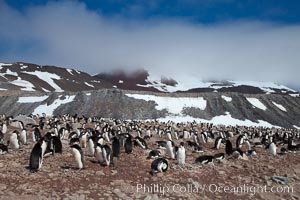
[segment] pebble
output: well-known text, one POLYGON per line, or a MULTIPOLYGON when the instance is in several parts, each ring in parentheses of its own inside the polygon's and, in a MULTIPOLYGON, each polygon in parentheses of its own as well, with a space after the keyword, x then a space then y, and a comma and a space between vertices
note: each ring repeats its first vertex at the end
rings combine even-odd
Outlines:
POLYGON ((104 176, 105 174, 101 169, 100 171, 96 171, 95 175, 100 176, 104 176))
POLYGON ((227 173, 224 171, 218 171, 218 174, 221 175, 225 175, 227 173))
POLYGON ((4 184, 0 184, 0 191, 2 191, 6 189, 8 187, 4 184))
POLYGON ((111 170, 111 175, 114 175, 118 173, 117 170, 111 170))

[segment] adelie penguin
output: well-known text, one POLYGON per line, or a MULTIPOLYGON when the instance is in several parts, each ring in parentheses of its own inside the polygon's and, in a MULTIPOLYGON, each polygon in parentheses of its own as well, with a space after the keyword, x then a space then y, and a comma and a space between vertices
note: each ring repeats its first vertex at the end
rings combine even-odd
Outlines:
POLYGON ((156 150, 151 150, 148 155, 147 158, 148 159, 150 159, 157 158, 161 156, 161 152, 160 151, 155 149, 156 150))
POLYGON ((138 146, 142 148, 143 149, 147 149, 148 147, 146 141, 142 138, 137 136, 134 140, 135 147, 136 146, 138 146))
POLYGON ((89 133, 87 131, 83 131, 83 133, 82 131, 79 138, 80 140, 80 145, 82 148, 86 148, 87 144, 87 141, 89 133))
POLYGON ((20 145, 20 133, 18 131, 14 131, 10 136, 9 141, 9 146, 14 149, 19 149, 20 145))
POLYGON ((236 148, 241 148, 241 147, 244 142, 244 140, 245 136, 243 135, 239 135, 236 141, 236 148))
POLYGON ((178 150, 176 154, 176 157, 178 164, 183 166, 184 164, 185 166, 186 154, 184 144, 184 142, 181 142, 180 144, 180 148, 179 146, 178 150))
POLYGON ((127 134, 124 145, 125 153, 129 154, 132 153, 132 147, 133 149, 132 144, 132 136, 129 134, 127 134))
POLYGON ((233 151, 232 142, 231 144, 230 140, 226 140, 225 151, 225 152, 227 155, 231 155, 233 151))
POLYGON ((40 131, 38 127, 35 127, 33 132, 32 133, 32 141, 34 142, 39 141, 42 137, 40 131))
POLYGON ((54 136, 50 135, 49 138, 50 136, 50 141, 48 143, 47 148, 45 153, 52 153, 53 156, 55 152, 56 153, 62 153, 62 144, 59 136, 54 136))
POLYGON ((223 153, 218 153, 214 155, 214 160, 218 160, 219 161, 224 159, 225 158, 225 154, 223 153))
POLYGON ((44 136, 46 137, 41 138, 34 146, 31 152, 30 157, 29 169, 34 172, 35 171, 39 170, 42 166, 44 154, 46 151, 47 146, 50 139, 48 136, 44 136))
POLYGON ((95 152, 95 148, 96 142, 95 143, 96 139, 96 136, 92 136, 88 137, 87 145, 88 149, 87 147, 88 151, 88 156, 94 156, 95 152))
POLYGON ((213 164, 214 157, 210 155, 202 155, 204 156, 199 156, 195 161, 195 163, 206 164, 213 164))
POLYGON ((270 154, 274 156, 278 155, 277 154, 277 148, 274 142, 271 142, 267 147, 270 154))
POLYGON ((220 149, 221 143, 222 145, 222 139, 223 141, 222 137, 217 137, 215 140, 214 149, 220 149))
POLYGON ((0 154, 3 154, 8 153, 8 147, 6 145, 2 144, 0 144, 0 154))
POLYGON ((119 157, 120 151, 120 142, 118 138, 116 137, 115 136, 112 140, 112 153, 113 157, 119 157))
POLYGON ((84 166, 84 157, 83 152, 81 148, 78 144, 73 144, 75 145, 70 146, 72 151, 73 156, 74 156, 76 168, 78 169, 82 169, 84 166))
POLYGON ((112 153, 110 147, 107 145, 102 145, 98 143, 97 144, 95 148, 95 154, 96 160, 102 164, 103 163, 107 164, 106 165, 106 166, 110 166, 111 160, 112 162, 112 156, 111 158, 112 153))
POLYGON ((169 156, 171 159, 175 159, 174 150, 174 142, 170 140, 168 142, 167 140, 166 147, 166 152, 169 156))
POLYGON ((24 145, 28 144, 27 143, 27 130, 25 129, 23 129, 20 134, 20 142, 24 145))
POLYGON ((154 160, 151 164, 151 169, 150 173, 152 176, 156 174, 157 173, 162 172, 166 172, 168 169, 169 165, 167 160, 163 158, 158 158, 154 160))

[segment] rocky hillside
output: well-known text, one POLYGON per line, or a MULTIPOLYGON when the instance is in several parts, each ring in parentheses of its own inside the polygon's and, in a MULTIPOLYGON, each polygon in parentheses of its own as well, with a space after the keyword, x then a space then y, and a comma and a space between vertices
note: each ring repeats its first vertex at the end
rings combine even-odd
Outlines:
POLYGON ((25 63, 16 63, 12 64, 0 64, 0 112, 8 115, 27 114, 42 114, 53 115, 69 113, 74 114, 92 115, 125 119, 158 119, 164 121, 172 120, 177 121, 191 121, 212 122, 218 124, 232 125, 265 126, 278 126, 292 128, 300 128, 300 100, 298 92, 281 85, 272 83, 238 82, 203 82, 191 79, 184 82, 183 80, 156 76, 144 70, 139 71, 129 74, 120 71, 109 74, 101 74, 94 76, 76 70, 47 66, 41 66, 25 63))
POLYGON ((46 113, 48 115, 69 113, 74 114, 93 115, 105 117, 110 117, 126 119, 159 119, 165 121, 169 120, 180 121, 194 120, 204 122, 209 121, 217 124, 234 125, 255 125, 270 126, 274 125, 283 127, 294 128, 300 127, 300 98, 288 95, 272 94, 251 94, 229 93, 181 93, 175 94, 147 92, 134 92, 125 90, 113 89, 102 89, 102 90, 79 92, 73 93, 67 92, 57 93, 59 92, 45 93, 40 92, 28 93, 28 92, 15 95, 8 95, 0 96, 0 112, 10 115, 25 114, 33 113, 38 114, 46 113))
POLYGON ((134 71, 130 73, 122 71, 115 71, 108 73, 102 73, 92 76, 87 73, 72 69, 63 68, 52 66, 41 66, 34 64, 18 62, 16 63, 0 63, 0 90, 4 91, 8 90, 12 91, 29 91, 52 92, 61 92, 65 91, 70 92, 74 92, 90 90, 118 88, 126 90, 143 91, 148 91, 166 93, 174 92, 179 93, 221 92, 235 92, 247 94, 286 94, 295 95, 299 93, 285 86, 276 84, 271 82, 233 81, 206 81, 189 75, 181 74, 176 77, 168 77, 168 75, 158 75, 150 71, 142 70, 134 71))

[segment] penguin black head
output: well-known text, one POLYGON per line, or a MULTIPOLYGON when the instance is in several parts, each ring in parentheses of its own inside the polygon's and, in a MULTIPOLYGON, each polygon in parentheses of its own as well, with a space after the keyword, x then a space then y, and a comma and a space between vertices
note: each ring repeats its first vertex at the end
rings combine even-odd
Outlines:
POLYGON ((180 142, 180 146, 184 147, 184 142, 180 142))

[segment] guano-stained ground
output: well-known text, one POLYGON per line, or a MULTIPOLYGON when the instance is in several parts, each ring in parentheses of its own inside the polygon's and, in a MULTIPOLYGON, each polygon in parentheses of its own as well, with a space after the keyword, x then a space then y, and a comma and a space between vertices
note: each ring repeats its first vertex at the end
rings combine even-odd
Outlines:
MULTIPOLYGON (((0 155, 0 199, 20 199, 24 200, 31 199, 148 199, 261 199, 300 199, 300 153, 290 153, 273 158, 263 149, 257 149, 258 155, 247 160, 226 160, 221 163, 217 163, 213 166, 201 166, 193 164, 195 159, 200 155, 207 154, 214 154, 218 152, 224 152, 224 147, 217 151, 211 149, 213 143, 203 145, 207 151, 204 153, 193 153, 187 149, 187 165, 184 169, 176 165, 176 161, 168 160, 171 166, 167 172, 151 176, 149 172, 152 160, 147 160, 146 157, 149 150, 143 150, 139 148, 134 148, 133 154, 127 155, 123 151, 113 167, 104 167, 94 162, 92 157, 85 156, 85 169, 77 171, 74 167, 74 161, 69 147, 67 141, 63 141, 63 153, 45 157, 41 170, 36 173, 31 173, 28 169, 30 152, 33 146, 33 144, 29 138, 29 144, 24 146, 19 150, 14 150, 10 149, 8 154, 0 155), (249 187, 258 186, 265 186, 269 189, 281 188, 284 186, 270 180, 271 176, 287 176, 289 180, 288 186, 291 192, 262 192, 254 194, 253 192, 243 193, 227 193, 215 192, 215 185, 222 186, 243 186, 244 184, 249 187), (137 191, 138 184, 149 186, 159 185, 161 190, 164 186, 169 188, 169 192, 162 193, 156 191, 148 192, 141 189, 137 191), (206 185, 205 189, 202 193, 202 187, 206 185), (175 191, 172 190, 175 184, 175 191), (199 192, 195 191, 197 187, 199 192)), ((148 142, 150 149, 156 148, 154 142, 160 138, 153 137, 148 142)))

